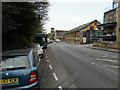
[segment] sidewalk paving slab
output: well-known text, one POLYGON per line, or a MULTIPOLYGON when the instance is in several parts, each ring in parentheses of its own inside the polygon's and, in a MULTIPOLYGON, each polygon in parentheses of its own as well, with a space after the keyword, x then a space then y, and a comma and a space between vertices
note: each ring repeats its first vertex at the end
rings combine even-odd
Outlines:
POLYGON ((89 48, 100 50, 112 52, 118 53, 120 51, 117 49, 105 48, 101 47, 89 46, 89 48))

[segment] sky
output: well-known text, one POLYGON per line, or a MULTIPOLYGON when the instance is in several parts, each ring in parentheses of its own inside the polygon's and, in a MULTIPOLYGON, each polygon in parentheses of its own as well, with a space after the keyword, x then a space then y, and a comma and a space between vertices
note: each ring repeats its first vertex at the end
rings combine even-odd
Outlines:
POLYGON ((103 21, 103 16, 106 9, 107 8, 109 8, 112 4, 113 0, 49 0, 49 1, 51 5, 50 5, 48 13, 49 21, 46 22, 45 26, 44 26, 47 31, 47 33, 50 33, 52 27, 56 28, 54 29, 57 30, 70 30, 83 24, 85 24, 96 19, 101 22, 103 21))

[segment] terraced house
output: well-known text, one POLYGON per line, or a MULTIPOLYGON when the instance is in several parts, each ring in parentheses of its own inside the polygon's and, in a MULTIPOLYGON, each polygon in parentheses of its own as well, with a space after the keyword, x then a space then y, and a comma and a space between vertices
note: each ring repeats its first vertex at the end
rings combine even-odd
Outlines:
POLYGON ((88 43, 92 43, 97 40, 96 35, 100 33, 102 29, 100 28, 99 30, 97 27, 98 24, 99 26, 100 22, 96 20, 89 22, 85 24, 79 26, 69 31, 69 33, 67 33, 64 35, 65 39, 66 42, 69 43, 83 44, 88 43))

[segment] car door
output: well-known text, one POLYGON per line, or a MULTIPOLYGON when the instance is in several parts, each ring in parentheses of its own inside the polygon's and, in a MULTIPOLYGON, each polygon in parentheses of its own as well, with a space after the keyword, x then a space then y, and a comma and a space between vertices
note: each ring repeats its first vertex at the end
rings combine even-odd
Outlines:
POLYGON ((36 70, 38 74, 38 79, 40 83, 41 75, 40 63, 40 59, 38 55, 34 52, 32 53, 33 59, 33 67, 37 69, 36 70))

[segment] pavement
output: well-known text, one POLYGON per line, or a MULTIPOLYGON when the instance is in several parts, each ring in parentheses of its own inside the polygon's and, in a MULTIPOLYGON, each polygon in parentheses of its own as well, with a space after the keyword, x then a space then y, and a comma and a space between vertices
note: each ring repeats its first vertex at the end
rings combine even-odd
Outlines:
POLYGON ((91 45, 93 46, 89 45, 88 44, 88 48, 90 48, 100 50, 112 52, 118 53, 120 51, 117 49, 106 48, 95 46, 91 45))
POLYGON ((47 49, 45 50, 44 51, 44 57, 41 61, 41 71, 42 69, 41 78, 41 88, 57 88, 60 90, 64 89, 65 88, 74 88, 78 89, 83 88, 111 88, 112 90, 116 90, 113 88, 118 88, 118 68, 120 68, 118 65, 118 54, 114 52, 110 52, 103 50, 96 49, 90 48, 92 46, 88 45, 77 45, 62 43, 53 43, 49 44, 47 49))
MULTIPOLYGON (((83 44, 83 46, 87 46, 86 47, 98 50, 102 50, 105 51, 118 53, 120 50, 116 49, 107 48, 95 46, 92 45, 94 44, 83 44)), ((78 44, 74 44, 74 43, 71 45, 80 45, 78 44)), ((64 42, 63 41, 63 43, 64 43, 64 42)))

